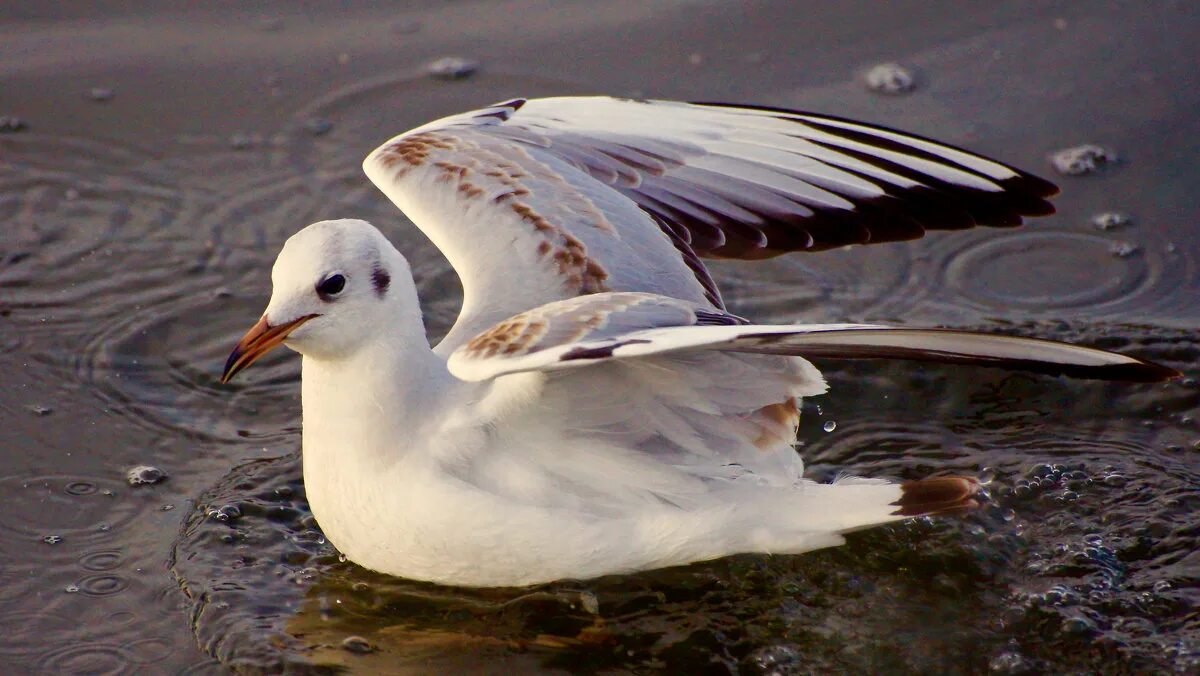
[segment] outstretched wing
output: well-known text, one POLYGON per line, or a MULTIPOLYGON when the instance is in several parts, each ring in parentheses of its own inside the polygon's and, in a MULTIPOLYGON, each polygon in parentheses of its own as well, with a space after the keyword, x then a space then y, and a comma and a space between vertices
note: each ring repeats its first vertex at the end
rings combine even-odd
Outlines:
POLYGON ((927 230, 1019 225, 1023 217, 1053 213, 1046 198, 1058 191, 1052 184, 1007 166, 943 144, 894 131, 830 117, 774 109, 591 97, 569 97, 512 101, 433 122, 391 139, 369 155, 363 165, 368 176, 441 249, 462 278, 465 305, 459 321, 438 350, 445 354, 496 321, 547 302, 602 291, 646 291, 722 308, 719 294, 700 257, 763 258, 794 251, 917 238, 927 230))
POLYGON ((519 314, 487 330, 453 352, 448 361, 449 371, 462 380, 480 381, 525 371, 554 371, 595 365, 615 360, 661 356, 699 350, 829 358, 885 358, 983 366, 1092 379, 1156 382, 1179 376, 1174 369, 1113 352, 1048 340, 943 329, 919 329, 858 324, 754 325, 734 316, 668 298, 644 293, 603 293, 556 302, 519 314))
POLYGON ((645 293, 600 293, 551 303, 507 319, 466 342, 451 354, 447 366, 456 377, 471 381, 494 380, 476 413, 496 440, 519 439, 519 444, 498 444, 464 470, 475 480, 490 476, 490 490, 534 500, 562 500, 563 486, 580 487, 577 509, 619 511, 646 499, 684 506, 708 490, 712 481, 750 480, 788 486, 799 480, 804 465, 792 446, 799 418, 798 399, 825 391, 822 375, 804 357, 890 357, 1026 369, 1086 377, 1154 381, 1177 375, 1171 369, 1113 353, 1047 341, 950 331, 901 329, 858 325, 759 326, 703 305, 645 293))

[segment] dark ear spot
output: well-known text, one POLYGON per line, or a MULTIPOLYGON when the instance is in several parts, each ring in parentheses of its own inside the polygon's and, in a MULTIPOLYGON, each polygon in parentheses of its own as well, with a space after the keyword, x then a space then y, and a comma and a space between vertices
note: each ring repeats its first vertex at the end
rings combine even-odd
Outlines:
POLYGON ((380 266, 376 266, 373 270, 371 278, 373 287, 379 297, 383 297, 386 293, 390 283, 390 276, 388 272, 380 266))

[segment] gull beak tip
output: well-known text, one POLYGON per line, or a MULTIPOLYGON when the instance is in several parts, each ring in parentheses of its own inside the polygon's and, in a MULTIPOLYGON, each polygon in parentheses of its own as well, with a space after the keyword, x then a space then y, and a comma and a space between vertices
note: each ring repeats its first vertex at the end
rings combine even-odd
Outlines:
POLYGON ((283 343, 289 334, 301 325, 319 315, 307 315, 277 326, 270 325, 264 315, 237 343, 226 361, 220 381, 223 384, 227 384, 234 376, 271 350, 283 343))

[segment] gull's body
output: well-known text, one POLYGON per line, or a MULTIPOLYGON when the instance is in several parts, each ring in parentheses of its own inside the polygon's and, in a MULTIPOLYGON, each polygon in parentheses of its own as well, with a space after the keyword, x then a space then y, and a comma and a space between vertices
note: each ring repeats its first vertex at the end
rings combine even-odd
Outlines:
POLYGON ((904 483, 852 478, 826 486, 805 480, 793 445, 800 398, 823 393, 826 383, 805 357, 888 357, 986 365, 1101 378, 1156 380, 1171 370, 1113 353, 1045 341, 947 331, 844 325, 760 326, 728 314, 700 257, 760 258, 792 251, 918 237, 926 230, 1020 224, 1022 216, 1050 213, 1051 184, 992 161, 922 139, 841 120, 780 111, 605 99, 567 98, 509 102, 426 125, 388 141, 363 164, 369 176, 445 254, 464 282, 463 312, 443 342, 429 346, 408 264, 375 227, 356 220, 318 222, 289 239, 272 272, 274 292, 263 318, 229 359, 226 378, 281 341, 303 354, 303 463, 308 501, 326 536, 351 560, 378 571, 441 583, 480 586, 520 585, 669 566, 749 551, 795 553, 841 543, 841 533, 906 517, 968 509, 978 484, 961 477, 904 483))

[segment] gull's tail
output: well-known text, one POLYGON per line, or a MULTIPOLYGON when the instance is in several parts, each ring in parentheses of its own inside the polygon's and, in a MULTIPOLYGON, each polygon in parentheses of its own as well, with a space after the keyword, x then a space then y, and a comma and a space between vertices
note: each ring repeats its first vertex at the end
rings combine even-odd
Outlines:
POLYGON ((843 544, 842 534, 915 517, 961 514, 978 507, 979 482, 971 477, 947 476, 897 483, 853 477, 842 478, 830 484, 807 483, 795 489, 782 489, 764 503, 758 503, 751 513, 743 514, 751 523, 742 524, 741 538, 733 534, 732 551, 748 551, 781 554, 795 554, 843 544))

